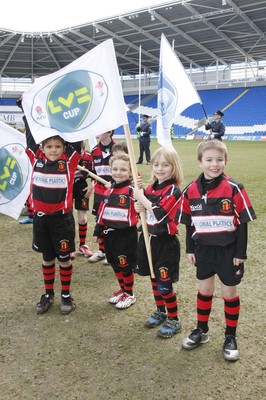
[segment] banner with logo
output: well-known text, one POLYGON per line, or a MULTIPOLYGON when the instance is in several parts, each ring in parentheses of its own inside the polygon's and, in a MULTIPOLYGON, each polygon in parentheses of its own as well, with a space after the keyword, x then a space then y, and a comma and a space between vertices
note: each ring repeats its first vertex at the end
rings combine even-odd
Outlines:
POLYGON ((28 157, 25 152, 26 144, 25 135, 0 121, 0 213, 7 215, 16 219, 20 216, 21 211, 28 196, 30 191, 31 166, 28 157))
POLYGON ((23 94, 22 105, 36 144, 53 135, 59 135, 67 141, 72 142, 90 138, 128 123, 123 94, 112 39, 108 39, 62 69, 52 74, 37 79, 33 86, 23 94))
POLYGON ((193 84, 184 69, 180 61, 164 35, 164 34, 161 35, 160 56, 158 89, 158 97, 157 134, 157 142, 163 146, 172 147, 170 130, 176 116, 181 114, 184 110, 193 104, 198 103, 202 104, 201 100, 193 84))

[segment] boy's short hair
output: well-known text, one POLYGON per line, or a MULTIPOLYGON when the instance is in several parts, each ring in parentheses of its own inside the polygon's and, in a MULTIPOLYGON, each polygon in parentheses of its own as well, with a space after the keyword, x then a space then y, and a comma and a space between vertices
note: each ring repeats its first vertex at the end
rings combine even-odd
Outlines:
POLYGON ((204 153, 205 152, 209 150, 216 150, 220 152, 224 155, 226 162, 228 156, 227 149, 226 145, 222 141, 215 139, 213 140, 209 140, 203 141, 198 145, 197 150, 197 160, 200 161, 201 161, 204 153))
POLYGON ((109 165, 112 166, 113 162, 116 160, 121 160, 125 161, 129 163, 130 169, 131 171, 131 165, 129 155, 124 153, 119 153, 117 154, 112 156, 109 161, 109 165))
POLYGON ((47 143, 49 140, 53 139, 57 139, 61 141, 64 146, 65 144, 65 140, 61 137, 58 135, 56 135, 45 139, 41 142, 41 146, 44 147, 47 143))
POLYGON ((126 153, 127 154, 128 154, 128 150, 126 142, 117 142, 119 143, 115 143, 112 147, 112 153, 121 151, 122 152, 126 153))

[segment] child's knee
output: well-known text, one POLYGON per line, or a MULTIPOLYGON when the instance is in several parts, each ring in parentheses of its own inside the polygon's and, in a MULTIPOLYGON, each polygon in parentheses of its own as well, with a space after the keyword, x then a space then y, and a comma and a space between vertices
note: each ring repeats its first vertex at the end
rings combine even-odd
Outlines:
POLYGON ((170 294, 173 290, 172 284, 170 283, 165 283, 159 282, 157 286, 157 288, 158 292, 162 295, 166 295, 170 294))

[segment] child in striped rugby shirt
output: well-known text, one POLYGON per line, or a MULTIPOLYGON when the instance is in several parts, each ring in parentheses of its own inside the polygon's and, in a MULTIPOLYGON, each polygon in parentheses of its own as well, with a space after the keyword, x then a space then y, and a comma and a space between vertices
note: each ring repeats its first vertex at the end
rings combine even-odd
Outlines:
POLYGON ((208 322, 212 306, 212 302, 215 285, 215 275, 217 274, 221 282, 221 289, 224 302, 224 310, 226 327, 223 348, 223 357, 229 361, 236 361, 239 357, 239 353, 236 334, 240 309, 240 301, 236 286, 241 282, 244 272, 244 262, 247 258, 246 252, 247 248, 247 223, 256 218, 254 211, 243 185, 239 183, 224 173, 227 160, 227 147, 222 141, 215 139, 200 143, 197 150, 197 157, 199 165, 204 172, 186 187, 183 191, 177 218, 179 222, 184 223, 187 231, 186 240, 186 249, 188 261, 196 266, 197 276, 199 283, 199 287, 197 295, 197 327, 193 329, 190 335, 183 340, 182 347, 188 350, 196 348, 201 344, 207 343, 209 339, 209 331, 208 322))
POLYGON ((112 267, 120 289, 113 293, 109 300, 110 304, 114 304, 117 309, 125 309, 133 305, 136 301, 133 290, 134 282, 134 270, 136 266, 137 242, 137 231, 138 215, 134 207, 134 203, 132 183, 132 176, 129 156, 119 152, 110 159, 111 174, 114 182, 105 192, 99 208, 97 219, 97 223, 93 234, 95 243, 99 240, 103 231, 107 261, 112 267))
MULTIPOLYGON (((181 195, 180 185, 183 175, 179 158, 175 150, 169 149, 165 147, 160 147, 153 154, 151 160, 151 174, 154 182, 147 187, 143 193, 143 189, 134 188, 134 196, 137 201, 135 205, 136 212, 141 212, 146 211, 147 224, 148 228, 153 268, 155 277, 151 277, 152 290, 157 308, 148 318, 145 323, 145 327, 152 328, 162 325, 157 332, 158 336, 164 338, 170 338, 180 331, 181 325, 178 314, 178 303, 176 294, 173 288, 173 283, 177 282, 179 278, 180 244, 177 236, 178 230, 178 225, 174 218, 176 214, 179 200, 181 195)), ((151 276, 144 237, 141 233, 138 244, 138 256, 136 272, 140 275, 145 276, 151 276)))
MULTIPOLYGON (((42 254, 42 269, 45 291, 36 306, 36 310, 38 314, 46 313, 54 302, 54 287, 56 270, 55 265, 56 257, 59 262, 59 270, 61 285, 61 298, 60 313, 67 314, 74 310, 76 306, 70 294, 70 290, 72 274, 72 263, 70 258, 70 254, 75 251, 75 224, 72 212, 73 194, 73 186, 75 173, 82 151, 82 142, 68 144, 59 136, 54 136, 43 140, 41 144, 36 143, 33 137, 29 126, 25 116, 23 116, 26 132, 26 139, 27 145, 26 152, 32 165, 32 172, 29 202, 35 213, 33 219, 33 240, 32 249, 42 254)), ((23 111, 22 104, 22 99, 17 99, 17 104, 23 111)))

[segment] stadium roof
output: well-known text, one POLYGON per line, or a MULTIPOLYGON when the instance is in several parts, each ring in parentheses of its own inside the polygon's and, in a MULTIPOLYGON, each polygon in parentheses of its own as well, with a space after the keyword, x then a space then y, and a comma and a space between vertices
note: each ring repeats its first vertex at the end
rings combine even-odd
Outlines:
POLYGON ((111 38, 113 39, 119 69, 122 75, 134 76, 139 74, 139 56, 141 47, 141 71, 149 74, 158 73, 160 42, 161 33, 164 33, 168 40, 173 46, 182 63, 185 68, 200 68, 221 65, 227 68, 230 64, 241 63, 252 63, 266 60, 266 0, 179 0, 150 7, 77 26, 62 30, 49 32, 16 32, 0 28, 0 77, 25 78, 33 78, 53 73, 73 61, 105 40, 111 38))

